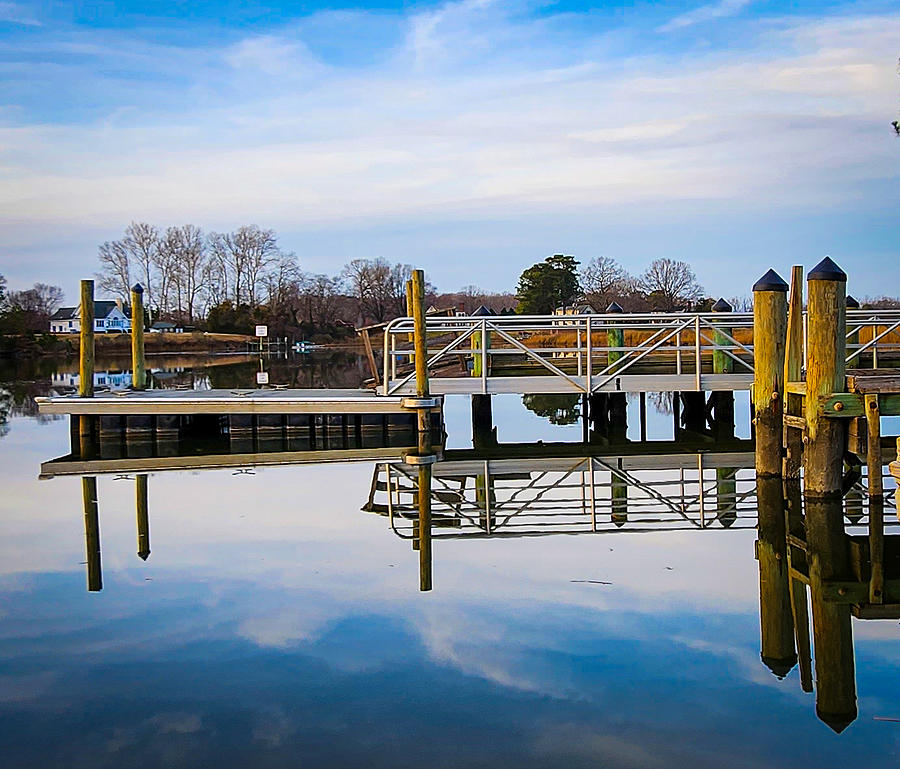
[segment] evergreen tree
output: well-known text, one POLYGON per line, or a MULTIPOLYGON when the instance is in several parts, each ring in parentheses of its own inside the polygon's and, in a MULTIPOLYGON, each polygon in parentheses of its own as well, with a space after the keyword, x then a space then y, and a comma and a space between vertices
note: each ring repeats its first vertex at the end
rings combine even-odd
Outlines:
POLYGON ((578 263, 573 256, 558 254, 549 257, 523 271, 519 279, 517 290, 518 310, 519 314, 550 314, 558 307, 572 303, 578 297, 580 290, 577 269, 578 263))

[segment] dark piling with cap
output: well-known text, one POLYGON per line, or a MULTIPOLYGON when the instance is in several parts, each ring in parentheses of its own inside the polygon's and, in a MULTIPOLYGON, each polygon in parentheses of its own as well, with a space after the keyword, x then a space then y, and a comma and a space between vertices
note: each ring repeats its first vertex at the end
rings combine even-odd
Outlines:
POLYGON ((754 299, 754 417, 756 441, 756 470, 759 477, 781 476, 782 471, 782 459, 784 368, 787 318, 787 284, 774 270, 770 270, 753 285, 754 299))

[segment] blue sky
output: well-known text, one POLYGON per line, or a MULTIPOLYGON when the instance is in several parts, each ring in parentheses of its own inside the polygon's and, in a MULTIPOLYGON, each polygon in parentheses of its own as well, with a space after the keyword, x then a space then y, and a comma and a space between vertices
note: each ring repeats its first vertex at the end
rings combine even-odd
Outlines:
POLYGON ((465 0, 461 2, 356 4, 199 2, 0 3, 0 270, 15 287, 39 280, 62 284, 71 297, 77 279, 94 273, 97 243, 117 236, 132 219, 226 230, 247 222, 275 228, 308 271, 332 271, 351 258, 381 256, 422 266, 442 290, 474 283, 495 291, 510 288, 523 268, 553 252, 616 257, 635 273, 660 255, 690 261, 710 294, 739 295, 770 265, 786 272, 792 262, 810 266, 828 253, 847 269, 856 295, 900 294, 896 273, 899 142, 888 127, 900 108, 900 16, 895 3, 751 2, 513 3, 465 0))

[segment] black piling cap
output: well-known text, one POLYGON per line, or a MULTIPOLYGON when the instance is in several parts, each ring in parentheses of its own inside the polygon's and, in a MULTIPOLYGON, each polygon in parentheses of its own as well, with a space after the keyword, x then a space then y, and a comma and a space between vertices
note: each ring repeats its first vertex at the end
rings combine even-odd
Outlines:
POLYGON ((849 309, 859 309, 860 305, 859 301, 855 299, 852 295, 847 295, 846 300, 846 307, 849 309))
POLYGON ((141 294, 145 291, 140 283, 136 283, 132 288, 132 291, 136 293, 141 294))
POLYGON ((846 282, 847 278, 846 274, 831 258, 826 256, 820 263, 810 271, 807 277, 807 281, 818 280, 823 280, 839 282, 846 282))
POLYGON ((614 301, 610 303, 605 312, 608 314, 619 313, 624 313, 624 309, 616 302, 614 301))
POLYGON ((472 313, 472 316, 476 316, 480 317, 487 316, 491 316, 495 315, 494 311, 484 305, 482 305, 472 313))
POLYGON ((712 305, 711 310, 713 312, 732 312, 733 310, 732 306, 723 298, 720 298, 712 305))
POLYGON ((753 291, 773 291, 788 292, 788 285, 774 269, 771 269, 761 277, 753 286, 753 291))

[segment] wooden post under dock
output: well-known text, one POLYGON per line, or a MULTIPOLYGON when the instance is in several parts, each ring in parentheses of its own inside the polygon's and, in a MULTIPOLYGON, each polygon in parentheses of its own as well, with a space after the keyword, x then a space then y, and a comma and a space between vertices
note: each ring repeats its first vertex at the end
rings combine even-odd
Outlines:
POLYGON ((789 287, 774 270, 770 270, 753 285, 754 299, 754 377, 753 394, 756 443, 756 470, 759 477, 781 476, 782 471, 784 368, 787 318, 787 306, 786 293, 789 287))
MULTIPOLYGON (((803 267, 799 265, 792 266, 786 341, 784 383, 801 382, 803 363, 803 267)), ((786 479, 799 479, 802 465, 803 441, 803 430, 785 425, 784 442, 785 454, 783 464, 783 474, 786 479)), ((785 395, 784 414, 798 417, 802 417, 802 395, 790 392, 785 395)))
POLYGON ((131 288, 131 326, 132 370, 132 389, 143 390, 146 385, 145 352, 144 345, 144 324, 143 287, 138 283, 131 288))
POLYGON ((842 488, 845 425, 842 420, 825 418, 821 413, 821 400, 845 390, 846 324, 846 274, 827 256, 808 275, 808 320, 806 364, 806 406, 805 411, 807 438, 804 454, 804 493, 806 497, 840 497, 842 488))

